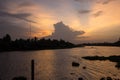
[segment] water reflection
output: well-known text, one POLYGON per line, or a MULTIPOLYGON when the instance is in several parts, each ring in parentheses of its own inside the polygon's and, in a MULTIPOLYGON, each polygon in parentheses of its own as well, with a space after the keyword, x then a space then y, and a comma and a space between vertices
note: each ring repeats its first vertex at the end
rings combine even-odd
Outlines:
POLYGON ((86 47, 82 48, 65 49, 55 50, 51 50, 33 51, 16 52, 12 52, 0 53, 0 65, 3 65, 1 66, 0 67, 0 76, 2 80, 12 80, 13 77, 20 76, 26 76, 28 80, 30 80, 31 75, 30 66, 30 62, 33 58, 35 61, 35 80, 76 80, 80 77, 82 77, 86 80, 98 80, 102 77, 110 76, 119 78, 120 74, 120 71, 115 68, 115 63, 108 61, 90 61, 82 59, 81 57, 86 56, 96 56, 94 55, 103 56, 118 55, 120 54, 120 48, 116 47, 86 47), (72 67, 72 63, 73 61, 77 62, 81 65, 80 66, 76 68, 72 67), (82 69, 85 65, 86 69, 82 69))
POLYGON ((54 51, 50 50, 46 50, 48 51, 43 51, 45 52, 41 53, 45 55, 40 55, 42 54, 38 52, 36 55, 38 56, 35 57, 36 65, 36 78, 34 79, 38 80, 40 79, 44 80, 48 80, 52 78, 54 78, 54 73, 55 69, 54 71, 55 67, 55 64, 54 66, 55 62, 55 56, 54 51))

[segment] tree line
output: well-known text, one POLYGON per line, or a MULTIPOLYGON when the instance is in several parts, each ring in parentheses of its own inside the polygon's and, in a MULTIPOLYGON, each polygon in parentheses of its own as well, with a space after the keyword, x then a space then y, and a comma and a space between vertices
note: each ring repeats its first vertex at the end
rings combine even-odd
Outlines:
POLYGON ((25 50, 36 50, 51 49, 59 49, 68 48, 72 48, 76 46, 72 43, 65 41, 61 39, 62 40, 58 40, 52 39, 54 40, 48 39, 44 39, 46 38, 39 39, 36 37, 35 37, 31 39, 20 39, 12 40, 10 35, 8 34, 7 34, 2 38, 0 38, 0 51, 10 51, 25 50))

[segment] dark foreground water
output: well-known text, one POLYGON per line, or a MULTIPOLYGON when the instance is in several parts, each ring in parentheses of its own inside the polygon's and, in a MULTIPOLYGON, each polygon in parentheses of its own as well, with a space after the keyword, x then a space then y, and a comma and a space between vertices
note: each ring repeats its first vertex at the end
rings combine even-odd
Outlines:
POLYGON ((86 56, 96 56, 94 55, 103 56, 120 55, 120 47, 86 47, 82 48, 64 49, 56 50, 52 50, 26 51, 7 52, 0 53, 0 79, 3 80, 12 80, 13 77, 19 76, 23 76, 27 77, 28 80, 30 80, 31 74, 31 70, 30 64, 32 59, 36 60, 35 61, 35 80, 76 80, 80 77, 81 77, 85 80, 100 80, 101 77, 104 77, 109 76, 113 78, 120 78, 120 70, 118 70, 115 66, 116 63, 115 63, 108 61, 91 61, 82 59, 81 57, 86 56), (78 67, 72 67, 72 61, 80 63, 80 66, 78 67), (86 69, 83 69, 84 66, 86 66, 86 69))

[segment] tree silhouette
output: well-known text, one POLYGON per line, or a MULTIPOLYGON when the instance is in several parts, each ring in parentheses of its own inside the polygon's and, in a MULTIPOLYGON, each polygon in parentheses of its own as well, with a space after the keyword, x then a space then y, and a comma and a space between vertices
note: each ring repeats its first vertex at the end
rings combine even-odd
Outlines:
POLYGON ((27 40, 23 39, 17 39, 14 41, 11 40, 11 36, 9 34, 5 34, 7 35, 1 39, 0 40, 0 51, 6 51, 21 50, 34 50, 49 49, 59 49, 63 48, 61 49, 66 48, 70 48, 75 47, 75 45, 69 42, 67 42, 61 39, 62 40, 55 40, 54 38, 54 40, 42 38, 43 39, 37 39, 39 38, 35 37, 31 39, 25 39, 27 40))
POLYGON ((3 41, 7 42, 11 42, 11 36, 8 34, 5 35, 7 36, 3 37, 3 41))

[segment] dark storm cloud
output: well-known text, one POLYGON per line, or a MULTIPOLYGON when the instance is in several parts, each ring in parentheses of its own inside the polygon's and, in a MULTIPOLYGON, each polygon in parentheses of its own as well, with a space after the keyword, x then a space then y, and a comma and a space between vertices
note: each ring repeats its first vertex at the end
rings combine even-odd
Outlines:
POLYGON ((95 17, 98 17, 102 15, 103 13, 103 11, 98 11, 92 15, 95 17))
POLYGON ((67 25, 63 24, 63 22, 60 22, 55 24, 54 25, 55 30, 54 33, 52 35, 47 37, 47 38, 58 39, 62 39, 67 41, 76 42, 76 39, 77 41, 79 37, 77 37, 85 33, 84 31, 74 31, 70 28, 68 27, 70 26, 65 26, 67 25))

